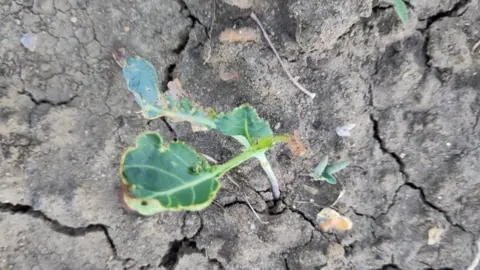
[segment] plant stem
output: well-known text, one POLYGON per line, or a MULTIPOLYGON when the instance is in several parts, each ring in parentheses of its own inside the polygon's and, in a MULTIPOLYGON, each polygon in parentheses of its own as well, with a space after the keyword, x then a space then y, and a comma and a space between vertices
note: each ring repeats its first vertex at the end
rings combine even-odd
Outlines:
POLYGON ((215 129, 217 127, 216 126, 215 122, 211 119, 207 117, 196 116, 185 113, 179 112, 168 111, 154 106, 152 106, 147 109, 157 112, 158 114, 159 112, 160 117, 169 117, 174 119, 178 119, 180 121, 185 121, 211 129, 215 129))
POLYGON ((254 156, 259 160, 261 165, 263 169, 266 173, 268 177, 271 184, 272 193, 275 200, 276 200, 280 198, 280 193, 279 189, 278 180, 268 160, 265 155, 265 152, 258 154, 254 156))
POLYGON ((214 171, 221 175, 243 163, 251 158, 255 157, 260 154, 264 154, 268 149, 267 148, 265 149, 261 149, 253 151, 249 151, 249 150, 245 151, 223 164, 219 165, 217 165, 214 171))

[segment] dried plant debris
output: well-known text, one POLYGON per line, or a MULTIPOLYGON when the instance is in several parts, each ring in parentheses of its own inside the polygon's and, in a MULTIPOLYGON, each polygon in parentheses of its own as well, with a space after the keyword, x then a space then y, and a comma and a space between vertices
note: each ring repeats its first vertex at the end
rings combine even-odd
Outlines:
POLYGON ((260 35, 255 29, 246 27, 241 28, 237 29, 232 28, 228 28, 222 31, 219 36, 219 40, 224 43, 228 42, 231 43, 238 42, 243 43, 250 42, 254 42, 258 43, 261 40, 260 35))
POLYGON ((347 217, 340 214, 336 211, 330 208, 324 208, 317 214, 317 218, 316 220, 318 224, 321 231, 326 232, 335 231, 344 232, 352 229, 353 225, 352 221, 347 217))

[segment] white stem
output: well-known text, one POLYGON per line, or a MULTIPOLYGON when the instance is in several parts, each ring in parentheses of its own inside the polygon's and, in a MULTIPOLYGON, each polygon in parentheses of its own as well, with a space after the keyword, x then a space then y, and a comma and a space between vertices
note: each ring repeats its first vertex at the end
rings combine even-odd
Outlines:
POLYGON ((279 199, 280 197, 280 193, 279 189, 278 180, 269 162, 264 153, 260 154, 255 155, 255 157, 259 160, 261 165, 263 169, 266 173, 268 177, 271 184, 271 187, 274 199, 279 199))
POLYGON ((283 69, 292 83, 299 89, 313 99, 316 95, 316 94, 309 91, 302 86, 291 74, 287 69, 285 65, 281 59, 280 56, 277 51, 274 47, 267 33, 262 24, 256 15, 252 12, 250 16, 257 24, 260 28, 263 34, 269 45, 273 51, 276 57, 280 63, 283 69))

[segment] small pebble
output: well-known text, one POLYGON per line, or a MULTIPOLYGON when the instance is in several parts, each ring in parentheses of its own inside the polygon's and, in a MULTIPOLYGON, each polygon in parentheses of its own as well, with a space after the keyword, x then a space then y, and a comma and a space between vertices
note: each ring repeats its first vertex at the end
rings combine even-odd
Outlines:
POLYGON ((405 153, 401 153, 400 156, 400 158, 403 158, 401 159, 405 158, 406 154, 405 153))
POLYGON ((453 145, 451 143, 447 142, 446 145, 447 147, 451 147, 453 145))
POLYGON ((277 130, 281 127, 281 123, 279 122, 280 123, 276 123, 276 125, 274 127, 275 130, 277 130))
POLYGON ((79 20, 75 17, 71 17, 71 19, 70 19, 72 23, 75 23, 79 20))

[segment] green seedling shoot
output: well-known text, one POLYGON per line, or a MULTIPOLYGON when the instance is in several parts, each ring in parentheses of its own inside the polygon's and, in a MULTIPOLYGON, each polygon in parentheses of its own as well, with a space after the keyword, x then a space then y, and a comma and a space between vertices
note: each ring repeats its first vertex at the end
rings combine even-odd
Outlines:
POLYGON ((383 1, 387 3, 393 5, 395 11, 399 17, 402 22, 402 23, 406 23, 408 19, 408 12, 407 7, 404 1, 402 0, 385 0, 383 1))
POLYGON ((344 169, 349 165, 349 161, 344 161, 328 165, 328 156, 324 156, 320 161, 313 171, 313 172, 308 175, 313 178, 314 181, 325 181, 329 183, 330 184, 336 184, 337 182, 336 178, 332 175, 344 169))
POLYGON ((138 57, 125 57, 125 52, 119 50, 120 54, 114 55, 115 59, 123 69, 123 73, 129 90, 134 94, 136 102, 141 108, 142 115, 148 119, 155 119, 161 117, 168 117, 175 121, 185 121, 191 123, 193 131, 214 129, 225 135, 232 137, 245 147, 240 154, 223 164, 210 165, 204 157, 186 144, 178 141, 165 144, 161 135, 155 132, 146 132, 139 135, 136 141, 136 146, 127 149, 121 159, 122 201, 127 208, 143 215, 151 215, 164 211, 175 211, 184 210, 197 211, 205 208, 212 202, 220 186, 219 180, 225 173, 252 158, 257 158, 270 179, 274 198, 278 199, 280 195, 277 179, 266 157, 266 153, 275 144, 286 140, 287 136, 274 136, 268 122, 260 118, 256 112, 251 106, 246 104, 236 108, 231 112, 218 114, 214 110, 202 107, 195 103, 184 93, 178 90, 161 93, 158 86, 158 80, 155 68, 145 60, 138 57))

